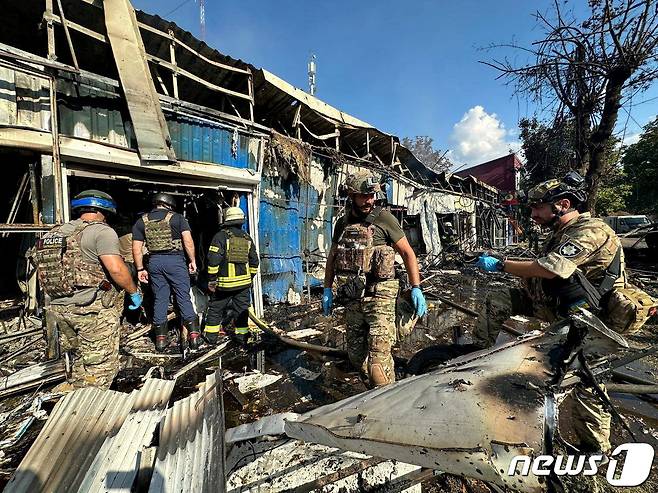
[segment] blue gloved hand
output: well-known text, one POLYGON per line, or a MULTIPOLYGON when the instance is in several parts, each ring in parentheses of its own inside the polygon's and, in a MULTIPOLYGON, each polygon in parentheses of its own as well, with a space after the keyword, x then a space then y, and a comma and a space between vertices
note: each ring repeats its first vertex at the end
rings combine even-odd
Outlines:
POLYGON ((479 267, 488 272, 500 272, 502 264, 500 260, 494 257, 490 256, 486 254, 482 254, 479 258, 476 264, 477 267, 479 267))
POLYGON ((411 297, 415 311, 416 316, 421 317, 426 313, 427 309, 427 304, 424 295, 419 287, 413 287, 411 291, 411 297))
POLYGON ((333 293, 332 288, 327 288, 325 287, 323 292, 322 303, 324 314, 327 316, 331 314, 333 302, 333 293))
POLYGON ((140 292, 138 291, 130 295, 130 298, 132 302, 132 304, 128 306, 129 311, 130 310, 136 310, 140 308, 142 304, 143 298, 140 292))

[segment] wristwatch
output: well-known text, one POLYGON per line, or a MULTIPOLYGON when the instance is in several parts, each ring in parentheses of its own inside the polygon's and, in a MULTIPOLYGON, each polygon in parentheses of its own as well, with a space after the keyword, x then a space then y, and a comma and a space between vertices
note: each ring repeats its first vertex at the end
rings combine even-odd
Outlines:
POLYGON ((138 270, 137 268, 137 272, 145 271, 147 269, 143 268, 139 268, 138 270))

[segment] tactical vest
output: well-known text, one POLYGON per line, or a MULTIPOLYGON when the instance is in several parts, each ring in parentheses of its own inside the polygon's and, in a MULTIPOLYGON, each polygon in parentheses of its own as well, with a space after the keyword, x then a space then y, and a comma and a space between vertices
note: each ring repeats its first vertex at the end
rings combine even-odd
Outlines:
POLYGON ((167 252, 174 250, 182 250, 182 239, 174 240, 172 237, 172 229, 170 223, 174 213, 169 210, 163 219, 157 220, 150 220, 147 213, 142 216, 144 224, 147 250, 152 253, 167 252))
POLYGON ((378 207, 361 223, 346 225, 338 241, 335 263, 336 275, 365 275, 368 281, 375 282, 379 280, 393 279, 395 274, 394 268, 395 252, 392 247, 385 245, 373 246, 373 224, 383 209, 378 207))
POLYGON ((87 227, 93 224, 105 224, 101 222, 81 222, 69 235, 61 233, 62 226, 57 226, 37 241, 35 249, 35 256, 40 285, 44 292, 54 299, 71 296, 79 289, 99 286, 106 276, 99 262, 90 263, 84 259, 81 248, 81 240, 83 232, 87 227))
MULTIPOLYGON (((208 274, 217 274, 216 283, 216 289, 222 291, 230 291, 239 289, 243 289, 251 285, 253 272, 249 265, 249 254, 252 244, 251 238, 246 233, 236 234, 230 230, 226 229, 225 257, 223 263, 213 268, 214 267, 208 266, 208 274)), ((211 249, 216 247, 210 246, 211 249)))

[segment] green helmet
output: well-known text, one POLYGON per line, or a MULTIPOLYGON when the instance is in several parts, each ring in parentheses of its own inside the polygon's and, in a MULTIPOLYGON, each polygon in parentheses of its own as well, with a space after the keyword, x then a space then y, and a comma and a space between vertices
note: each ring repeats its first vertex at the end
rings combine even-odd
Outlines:
POLYGON ((116 214, 117 210, 116 202, 114 200, 109 194, 98 190, 86 190, 76 195, 70 204, 73 211, 78 213, 93 212, 100 211, 105 213, 116 214))
POLYGON ((380 192, 382 189, 381 185, 375 176, 369 170, 359 170, 347 176, 345 187, 348 192, 367 194, 376 193, 380 192))
POLYGON ((545 181, 531 188, 527 193, 527 200, 529 205, 535 205, 543 203, 552 203, 562 198, 569 198, 576 203, 584 203, 587 199, 587 194, 584 189, 585 181, 577 172, 571 170, 562 180, 554 179, 545 181))

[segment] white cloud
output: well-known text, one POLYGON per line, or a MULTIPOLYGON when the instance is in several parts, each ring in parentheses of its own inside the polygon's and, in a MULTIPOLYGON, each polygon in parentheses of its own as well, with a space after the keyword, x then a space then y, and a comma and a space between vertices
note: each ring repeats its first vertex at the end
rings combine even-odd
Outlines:
POLYGON ((453 162, 461 164, 476 165, 509 154, 510 150, 517 152, 520 148, 520 143, 515 139, 516 135, 513 130, 507 130, 494 112, 489 115, 482 106, 478 105, 468 110, 459 122, 454 125, 449 139, 453 147, 448 156, 453 162))
POLYGON ((637 143, 639 140, 641 135, 640 133, 636 133, 634 134, 630 134, 625 136, 623 140, 622 145, 627 146, 637 143))

